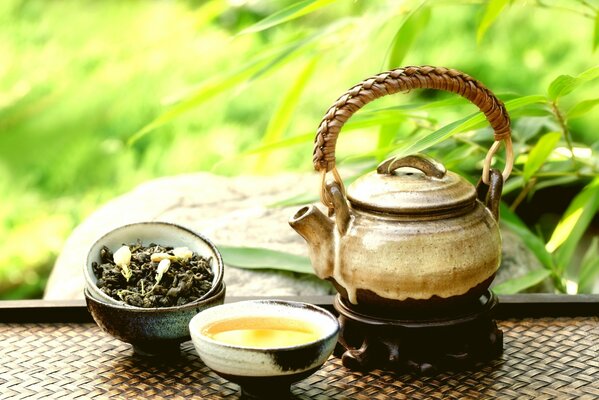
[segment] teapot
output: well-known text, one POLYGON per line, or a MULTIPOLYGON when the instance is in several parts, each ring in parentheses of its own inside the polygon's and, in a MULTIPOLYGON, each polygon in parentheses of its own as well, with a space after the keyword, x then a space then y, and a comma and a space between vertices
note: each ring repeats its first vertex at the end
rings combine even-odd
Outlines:
POLYGON ((342 298, 357 306, 392 307, 438 304, 455 304, 466 299, 477 298, 488 289, 499 267, 501 256, 501 238, 498 223, 498 209, 503 183, 512 170, 513 156, 509 117, 503 103, 481 83, 462 72, 445 68, 423 66, 400 68, 378 74, 351 88, 336 101, 323 118, 316 135, 313 157, 314 168, 321 173, 321 201, 329 210, 329 217, 313 205, 303 207, 292 216, 288 223, 307 241, 312 265, 318 277, 331 281, 342 298), (494 131, 494 142, 486 155, 481 179, 476 187, 431 158, 418 154, 385 160, 378 168, 353 182, 346 190, 335 164, 335 147, 340 130, 345 122, 364 105, 384 95, 408 91, 417 87, 449 91, 465 97, 481 110, 494 131), (490 167, 492 159, 503 141, 506 149, 506 161, 503 173, 490 167))

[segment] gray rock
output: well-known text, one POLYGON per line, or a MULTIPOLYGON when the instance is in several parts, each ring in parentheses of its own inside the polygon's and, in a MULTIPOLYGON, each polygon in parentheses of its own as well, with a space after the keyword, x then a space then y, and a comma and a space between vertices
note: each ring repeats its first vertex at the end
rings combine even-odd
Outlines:
MULTIPOLYGON (((120 225, 143 221, 165 221, 180 224, 202 233, 218 245, 261 247, 307 256, 307 248, 303 240, 289 227, 287 220, 300 207, 268 207, 273 204, 297 195, 313 193, 316 198, 319 192, 320 178, 318 174, 287 174, 265 177, 245 176, 228 178, 205 173, 199 173, 152 180, 107 203, 90 216, 72 232, 57 260, 49 280, 44 297, 48 299, 83 299, 83 282, 82 267, 88 250, 98 237, 120 225)), ((253 271, 226 266, 225 277, 228 296, 270 296, 319 295, 335 293, 328 282, 324 282, 313 276, 279 271, 253 271)), ((497 281, 501 282, 509 277, 525 273, 536 266, 530 254, 515 235, 504 235, 504 247, 509 254, 503 256, 507 263, 500 272, 497 281)))

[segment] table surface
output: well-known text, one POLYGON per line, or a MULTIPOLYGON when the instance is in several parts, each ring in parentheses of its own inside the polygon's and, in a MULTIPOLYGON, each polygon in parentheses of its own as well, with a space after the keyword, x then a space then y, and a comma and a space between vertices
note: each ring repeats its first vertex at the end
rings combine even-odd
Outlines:
MULTIPOLYGON (((576 317, 506 318, 497 321, 504 334, 504 353, 500 358, 469 371, 447 372, 430 377, 420 377, 377 370, 365 373, 351 371, 342 366, 339 359, 331 357, 323 367, 312 376, 294 385, 291 390, 296 399, 477 399, 481 398, 530 399, 599 399, 599 318, 596 314, 576 317)), ((131 398, 182 399, 196 398, 209 399, 239 399, 238 387, 217 376, 202 363, 190 341, 183 344, 180 358, 172 360, 153 360, 134 355, 130 345, 121 342, 102 332, 94 323, 85 322, 0 322, 0 398, 22 399, 43 398, 127 399, 131 398)))

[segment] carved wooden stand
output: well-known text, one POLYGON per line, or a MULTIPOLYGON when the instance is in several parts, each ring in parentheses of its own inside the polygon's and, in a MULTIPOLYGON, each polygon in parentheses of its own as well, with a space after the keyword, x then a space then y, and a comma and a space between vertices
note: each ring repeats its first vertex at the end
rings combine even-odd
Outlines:
POLYGON ((446 309, 438 311, 432 310, 419 314, 417 310, 379 313, 379 315, 365 314, 363 310, 351 304, 338 294, 333 305, 339 313, 339 320, 341 327, 339 342, 335 354, 341 358, 344 366, 356 370, 381 369, 422 374, 433 374, 442 370, 455 370, 467 368, 499 356, 503 349, 503 334, 492 318, 491 312, 497 301, 496 296, 490 290, 479 298, 459 309, 450 311, 446 309))

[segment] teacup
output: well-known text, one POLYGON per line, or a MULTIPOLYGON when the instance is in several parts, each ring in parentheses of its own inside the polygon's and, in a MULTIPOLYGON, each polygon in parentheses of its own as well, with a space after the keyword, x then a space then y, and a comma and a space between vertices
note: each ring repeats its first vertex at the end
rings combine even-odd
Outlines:
POLYGON ((222 377, 240 385, 243 396, 258 398, 284 398, 289 396, 291 384, 307 377, 319 369, 333 352, 338 338, 339 326, 336 318, 326 310, 310 304, 297 302, 272 300, 258 300, 231 303, 204 310, 193 318, 189 324, 190 334, 196 350, 204 363, 222 377))

